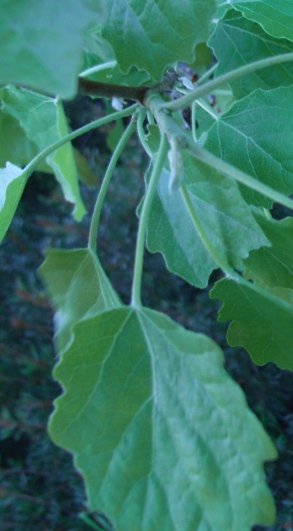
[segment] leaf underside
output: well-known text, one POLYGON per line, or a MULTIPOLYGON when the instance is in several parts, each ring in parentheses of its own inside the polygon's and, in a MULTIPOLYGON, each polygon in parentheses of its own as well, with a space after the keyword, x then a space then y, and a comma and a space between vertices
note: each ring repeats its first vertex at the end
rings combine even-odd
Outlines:
POLYGON ((112 45, 119 67, 125 74, 134 66, 149 73, 154 80, 160 80, 167 67, 178 61, 184 61, 191 64, 194 60, 196 44, 206 40, 209 34, 209 24, 215 11, 215 0, 209 0, 182 0, 179 9, 177 0, 138 0, 131 2, 124 0, 112 0, 107 19, 102 28, 102 36, 112 45))
POLYGON ((84 477, 91 510, 101 509, 119 530, 159 529, 163 531, 187 531, 197 529, 220 531, 239 529, 248 531, 254 523, 271 523, 274 518, 274 508, 271 496, 265 482, 262 461, 276 457, 273 446, 254 415, 248 410, 243 394, 223 369, 223 357, 221 351, 209 338, 185 330, 165 316, 150 310, 122 307, 80 322, 74 328, 74 339, 54 370, 54 375, 63 387, 64 393, 57 400, 49 429, 52 441, 74 453, 75 464, 84 477))
POLYGON ((88 249, 63 250, 53 249, 46 249, 46 258, 38 272, 43 280, 56 311, 54 317, 56 347, 59 352, 63 350, 71 339, 71 333, 73 325, 81 320, 97 314, 105 310, 120 306, 119 299, 106 276, 101 266, 97 256, 88 249))

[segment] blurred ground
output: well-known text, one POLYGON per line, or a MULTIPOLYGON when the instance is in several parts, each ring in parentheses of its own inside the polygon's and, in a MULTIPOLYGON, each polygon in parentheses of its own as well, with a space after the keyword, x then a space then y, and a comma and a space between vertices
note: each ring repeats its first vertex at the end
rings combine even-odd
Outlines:
MULTIPOLYGON (((82 481, 74 470, 71 457, 51 443, 46 432, 46 423, 52 408, 52 400, 61 392, 50 376, 55 359, 52 341, 52 314, 36 272, 43 259, 45 247, 72 248, 86 245, 89 222, 89 215, 78 225, 71 217, 71 207, 63 201, 59 188, 49 175, 35 173, 26 189, 11 227, 2 246, 0 265, 0 393, 1 405, 0 428, 0 500, 1 530, 26 531, 73 531, 90 529, 77 515, 86 508, 82 481)), ((146 253, 143 303, 167 314, 186 327, 211 336, 225 351, 227 369, 245 392, 250 406, 258 416, 277 446, 280 456, 279 460, 266 466, 269 482, 278 506, 278 519, 275 525, 267 529, 274 531, 293 529, 293 375, 270 364, 265 367, 254 367, 245 351, 228 347, 225 340, 225 325, 216 322, 217 302, 209 300, 208 292, 195 290, 173 275, 166 272, 163 260, 159 255, 152 256, 146 253)), ((109 276, 124 302, 129 302, 135 237, 137 222, 135 211, 143 189, 143 177, 146 161, 134 138, 117 167, 104 210, 99 236, 99 249, 101 260, 109 276)), ((89 162, 99 185, 110 154, 106 139, 112 126, 107 126, 98 133, 93 133, 79 139, 77 145, 89 162)), ((99 116, 103 111, 99 105, 87 100, 79 100, 67 106, 73 129, 99 116)), ((98 189, 82 186, 84 199, 90 213, 98 189)))

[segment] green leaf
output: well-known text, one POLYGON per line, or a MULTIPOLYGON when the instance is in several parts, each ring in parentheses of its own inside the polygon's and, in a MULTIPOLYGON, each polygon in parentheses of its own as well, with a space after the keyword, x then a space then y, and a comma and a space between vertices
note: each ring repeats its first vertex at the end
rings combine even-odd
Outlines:
POLYGON ((252 279, 258 284, 265 284, 272 287, 280 287, 293 289, 293 218, 288 218, 278 221, 264 217, 263 215, 257 215, 257 220, 264 233, 271 243, 271 247, 266 247, 251 251, 250 255, 245 261, 245 269, 244 274, 246 278, 252 279))
MULTIPOLYGON (((254 61, 281 54, 293 52, 293 45, 291 41, 284 39, 276 39, 267 34, 259 25, 246 19, 238 12, 230 10, 222 21, 219 22, 213 35, 209 43, 212 48, 219 62, 216 72, 216 77, 254 61)), ((230 83, 234 93, 237 98, 241 98, 249 94, 254 90, 258 88, 269 89, 292 85, 293 81, 293 62, 288 62, 259 70, 252 74, 244 76, 235 80, 230 83)))
MULTIPOLYGON (((3 103, 2 110, 17 119, 27 136, 37 147, 39 151, 44 149, 69 133, 65 115, 62 104, 59 100, 51 98, 23 89, 16 89, 11 87, 2 89, 2 99, 3 103)), ((52 169, 57 179, 60 183, 63 189, 65 199, 75 205, 73 214, 77 220, 81 219, 86 211, 81 198, 78 183, 78 178, 72 146, 70 142, 48 155, 46 159, 47 163, 52 169)))
POLYGON ((27 86, 45 93, 58 94, 66 99, 75 96, 77 86, 76 79, 82 65, 82 50, 86 29, 91 25, 98 22, 103 22, 103 0, 78 0, 80 1, 70 0, 65 3, 58 0, 25 0, 3 0, 1 4, 0 17, 0 45, 1 49, 0 64, 0 84, 6 84, 10 83, 27 86))
POLYGON ((258 23, 262 26, 267 33, 277 38, 286 38, 293 41, 293 5, 291 0, 282 0, 281 2, 278 0, 233 0, 229 3, 242 12, 245 17, 258 23))
POLYGON ((222 300, 224 304, 219 312, 219 321, 233 320, 228 329, 227 340, 231 346, 243 346, 249 353, 255 363, 262 365, 268 362, 274 362, 279 368, 293 370, 293 337, 292 333, 293 313, 293 301, 292 290, 284 290, 258 286, 239 277, 237 281, 232 279, 225 279, 217 282, 210 294, 211 298, 216 298, 222 300))
POLYGON ((139 86, 147 83, 150 79, 149 75, 134 68, 133 67, 127 75, 123 74, 120 70, 117 64, 116 60, 105 63, 96 62, 94 66, 84 71, 81 76, 93 81, 95 81, 120 85, 135 86, 139 86))
POLYGON ((56 311, 54 318, 56 347, 58 351, 63 350, 71 338, 71 333, 73 325, 81 320, 120 305, 119 299, 106 276, 97 256, 88 249, 67 250, 47 249, 45 261, 39 269, 39 273, 45 285, 56 311))
POLYGON ((250 250, 269 244, 240 193, 237 185, 233 180, 221 175, 201 162, 197 161, 187 154, 183 154, 184 168, 185 175, 183 187, 179 190, 169 193, 169 172, 164 169, 160 179, 156 196, 152 206, 148 227, 147 242, 148 247, 151 252, 159 251, 163 253, 169 269, 191 283, 199 287, 206 287, 212 269, 229 265, 238 269, 243 269, 242 259, 248 256, 250 250))
MULTIPOLYGON (((293 87, 282 87, 278 89, 264 91, 259 89, 240 101, 233 104, 230 110, 221 116, 208 132, 205 148, 245 172, 276 190, 289 196, 293 191, 293 159, 290 154, 292 149, 293 135, 292 129, 293 119, 293 87)), ((268 208, 272 206, 272 200, 242 185, 239 185, 244 197, 249 203, 268 208)))
POLYGON ((6 168, 0 168, 0 243, 1 243, 8 229, 17 207, 27 180, 27 175, 21 169, 7 161, 6 168))
POLYGON ((166 260, 166 264, 169 270, 178 275, 189 283, 198 287, 206 287, 210 274, 217 266, 204 245, 189 214, 179 189, 169 195, 169 187, 170 173, 165 169, 161 175, 156 194, 150 212, 147 235, 147 246, 150 252, 161 252, 166 260))
POLYGON ((99 509, 111 519, 115 528, 121 531, 148 529, 159 529, 163 531, 187 531, 193 529, 207 529, 215 531, 233 529, 249 530, 254 523, 270 524, 274 518, 274 509, 271 495, 265 483, 262 461, 276 458, 275 449, 256 418, 248 409, 242 392, 229 377, 223 367, 223 356, 219 348, 207 337, 187 331, 163 315, 147 309, 124 308, 103 313, 74 327, 74 340, 54 370, 54 375, 63 387, 64 394, 56 400, 56 409, 51 419, 49 430, 54 442, 74 453, 75 465, 85 478, 90 510, 99 509))
MULTIPOLYGON (((34 143, 29 140, 17 120, 12 116, 3 112, 0 108, 0 167, 4 167, 7 161, 8 161, 17 166, 21 167, 27 164, 36 156, 39 151, 34 143)), ((51 172, 52 171, 45 162, 37 168, 41 171, 51 172)))
POLYGON ((202 0, 182 0, 179 9, 177 0, 146 0, 135 0, 130 2, 126 0, 112 0, 107 21, 102 28, 102 35, 112 46, 119 66, 122 72, 127 73, 133 65, 140 70, 146 71, 155 80, 160 80, 166 68, 178 61, 193 63, 195 56, 195 48, 197 44, 206 40, 209 34, 209 24, 216 8, 214 0, 206 0, 203 6, 202 0))

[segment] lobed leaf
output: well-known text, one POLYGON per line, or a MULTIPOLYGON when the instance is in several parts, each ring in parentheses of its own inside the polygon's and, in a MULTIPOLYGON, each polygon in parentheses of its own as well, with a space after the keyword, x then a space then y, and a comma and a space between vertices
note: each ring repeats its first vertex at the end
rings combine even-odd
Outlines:
POLYGON ((237 185, 233 180, 223 176, 206 165, 194 159, 185 153, 183 156, 185 176, 183 189, 169 193, 169 172, 164 169, 160 179, 156 196, 151 210, 148 228, 147 241, 148 248, 152 252, 161 251, 164 256, 169 269, 191 283, 199 287, 205 287, 213 269, 229 265, 238 269, 243 269, 242 259, 248 256, 249 251, 269 244, 269 242, 256 222, 248 206, 241 196, 237 185))
MULTIPOLYGON (((44 149, 69 133, 68 127, 62 104, 58 99, 51 98, 26 90, 9 87, 2 89, 2 111, 17 119, 20 125, 25 132, 29 140, 35 144, 40 152, 44 149)), ((47 164, 52 168, 57 179, 60 183, 63 189, 65 199, 75 205, 73 214, 77 220, 81 219, 86 211, 80 195, 76 166, 72 147, 70 143, 66 143, 62 147, 48 155, 46 159, 47 164)))
MULTIPOLYGON (((216 72, 216 77, 250 63, 254 61, 286 53, 291 53, 293 50, 293 43, 285 39, 278 39, 269 35, 263 30, 261 26, 245 18, 238 12, 234 10, 229 10, 224 19, 218 23, 216 29, 209 42, 218 60, 218 66, 216 72)), ((256 71, 252 74, 241 77, 229 82, 237 99, 241 98, 249 94, 258 88, 267 89, 277 88, 281 86, 290 86, 293 82, 293 63, 291 62, 280 64, 256 71)))
POLYGON ((85 478, 90 510, 100 509, 112 520, 114 527, 121 530, 159 529, 163 531, 182 531, 194 529, 207 529, 218 531, 233 529, 249 530, 254 523, 270 524, 274 518, 274 509, 271 495, 265 483, 262 461, 276 458, 275 449, 256 418, 248 409, 242 392, 229 377, 223 367, 223 356, 219 348, 207 337, 187 331, 163 315, 147 309, 124 308, 107 311, 74 326, 74 339, 54 370, 54 375, 63 387, 64 393, 57 399, 49 430, 54 442, 74 453, 75 465, 85 478))
POLYGON ((106 276, 97 256, 88 249, 65 250, 47 249, 45 261, 39 269, 40 274, 55 308, 54 322, 55 328, 55 339, 58 352, 63 350, 70 341, 73 325, 81 320, 120 305, 119 299, 106 276))
POLYGON ((168 269, 190 283, 198 287, 206 287, 210 274, 217 266, 205 247, 187 210, 181 194, 178 190, 169 195, 169 185, 170 175, 167 170, 163 170, 159 182, 157 191, 151 209, 148 226, 147 237, 147 246, 150 252, 161 252, 165 258, 168 269))
POLYGON ((252 279, 258 284, 265 284, 271 287, 280 287, 293 289, 293 218, 287 218, 280 221, 269 219, 260 214, 256 215, 258 223, 271 244, 271 247, 264 247, 257 250, 252 250, 245 262, 245 267, 244 274, 246 278, 252 279))
POLYGON ((108 18, 102 28, 102 35, 112 46, 119 66, 122 72, 127 73, 133 65, 140 70, 146 71, 155 80, 160 80, 167 67, 178 61, 193 62, 195 57, 195 48, 197 44, 206 40, 209 34, 209 25, 216 8, 214 0, 182 0, 178 10, 178 2, 174 0, 167 2, 163 0, 113 0, 108 14, 108 18))
POLYGON ((5 168, 0 168, 0 243, 1 243, 9 227, 14 215, 20 199, 27 180, 27 175, 22 170, 22 169, 8 162, 7 163, 5 168))
MULTIPOLYGON (((256 90, 252 94, 233 104, 230 110, 221 116, 207 134, 207 139, 205 146, 208 150, 274 189, 287 195, 293 193, 293 159, 291 155, 293 138, 292 128, 293 120, 293 87, 279 87, 281 88, 264 91, 260 89, 256 90)), ((243 197, 250 203, 259 206, 270 208, 272 204, 272 200, 239 184, 243 197)))
POLYGON ((1 49, 0 64, 0 84, 10 84, 25 85, 38 91, 53 94, 58 94, 66 99, 75 96, 77 85, 77 76, 82 65, 82 49, 86 31, 89 26, 99 22, 103 23, 103 0, 78 0, 80 1, 70 0, 65 3, 55 0, 25 0, 2 0, 0 14, 0 45, 1 49))
POLYGON ((240 10, 245 17, 258 23, 262 26, 267 33, 277 38, 286 38, 293 41, 293 5, 291 0, 282 0, 282 3, 278 0, 233 0, 230 2, 236 9, 240 10))
POLYGON ((233 279, 225 279, 216 283, 210 294, 211 298, 216 298, 223 301, 223 305, 219 313, 219 321, 232 320, 228 330, 227 339, 231 346, 243 346, 248 352, 256 364, 263 365, 269 362, 274 362, 279 368, 293 370, 293 343, 292 334, 293 312, 293 291, 279 288, 270 288, 264 285, 258 286, 239 277, 237 281, 233 279))

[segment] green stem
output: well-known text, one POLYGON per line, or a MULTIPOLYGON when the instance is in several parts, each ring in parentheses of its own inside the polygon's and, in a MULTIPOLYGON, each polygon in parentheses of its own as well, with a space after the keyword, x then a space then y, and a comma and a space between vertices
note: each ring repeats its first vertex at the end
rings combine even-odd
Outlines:
POLYGON ((146 104, 152 111, 155 117, 161 131, 165 132, 168 136, 173 136, 180 140, 183 148, 187 149, 190 154, 208 165, 214 168, 221 173, 228 175, 248 187, 268 197, 274 201, 288 208, 293 209, 293 200, 288 197, 256 179, 232 165, 219 158, 195 144, 191 135, 181 129, 174 120, 162 107, 162 99, 158 94, 152 93, 146 99, 146 104))
POLYGON ((258 192, 292 210, 293 210, 293 200, 287 197, 283 194, 275 190, 269 186, 257 180, 234 166, 215 156, 209 152, 193 144, 188 150, 191 155, 214 168, 221 173, 228 175, 249 188, 258 192))
POLYGON ((162 108, 172 110, 172 111, 179 110, 188 106, 196 99, 212 93, 214 89, 225 83, 227 83, 233 80, 261 69, 281 63, 291 61, 293 61, 293 53, 286 53, 256 61, 243 66, 216 78, 198 87, 194 90, 174 101, 168 102, 162 102, 162 108))
POLYGON ((129 139, 135 130, 136 128, 136 119, 132 118, 131 122, 125 130, 118 143, 113 153, 105 175, 97 198, 92 217, 91 222, 89 234, 88 247, 94 253, 96 250, 98 227, 102 208, 107 190, 117 162, 129 139))
POLYGON ((99 127, 105 124, 118 119, 124 117, 131 115, 139 107, 138 103, 119 111, 113 113, 90 123, 61 138, 46 148, 42 151, 24 168, 23 173, 27 174, 28 178, 32 174, 43 160, 54 151, 62 146, 66 143, 91 130, 99 127))
POLYGON ((202 99, 198 99, 197 102, 198 106, 200 107, 210 115, 213 119, 217 121, 219 119, 219 115, 217 115, 209 105, 201 98, 202 99))
POLYGON ((143 147, 150 158, 152 157, 152 154, 148 144, 146 141, 146 136, 144 130, 144 122, 146 115, 146 111, 143 107, 141 110, 140 108, 137 124, 137 131, 139 138, 140 141, 143 147))
POLYGON ((192 103, 191 116, 191 121, 192 127, 191 132, 192 130, 192 136, 195 143, 197 143, 198 139, 197 138, 197 132, 196 119, 197 103, 195 102, 192 103))
POLYGON ((167 139, 165 134, 162 134, 159 149, 151 174, 149 183, 143 203, 141 212, 136 245, 135 256, 134 271, 132 287, 132 294, 131 305, 135 307, 141 307, 141 288, 144 250, 145 244, 145 239, 149 214, 160 175, 167 155, 168 147, 167 139))

